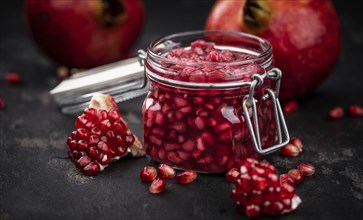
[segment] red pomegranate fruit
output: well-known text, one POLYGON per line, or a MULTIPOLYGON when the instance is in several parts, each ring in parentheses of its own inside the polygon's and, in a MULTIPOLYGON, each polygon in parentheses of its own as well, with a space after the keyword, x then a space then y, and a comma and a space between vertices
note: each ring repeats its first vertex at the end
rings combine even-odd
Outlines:
POLYGON ((207 20, 205 28, 209 30, 228 30, 245 32, 257 35, 269 41, 273 48, 273 52, 276 66, 282 70, 283 74, 281 89, 280 99, 285 100, 291 100, 309 93, 320 84, 331 72, 338 60, 340 52, 340 30, 338 18, 330 0, 310 0, 280 1, 268 0, 264 1, 254 0, 218 0, 212 9, 207 20))
POLYGON ((121 59, 126 57, 128 52, 140 33, 142 28, 144 17, 144 10, 142 0, 98 0, 90 1, 68 0, 48 0, 44 1, 34 0, 26 0, 26 11, 27 21, 32 35, 35 41, 44 52, 51 58, 60 64, 68 67, 87 68, 93 67, 121 59))

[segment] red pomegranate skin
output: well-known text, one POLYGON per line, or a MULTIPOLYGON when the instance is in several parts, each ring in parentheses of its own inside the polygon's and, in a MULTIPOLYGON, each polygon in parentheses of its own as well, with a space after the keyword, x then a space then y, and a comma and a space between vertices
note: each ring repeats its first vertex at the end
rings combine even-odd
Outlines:
POLYGON ((42 50, 51 58, 60 64, 68 67, 85 68, 90 68, 121 59, 126 57, 128 52, 140 33, 142 28, 144 17, 144 9, 142 0, 100 0, 90 1, 68 0, 26 0, 26 17, 30 31, 35 41, 42 50), (122 20, 111 25, 103 23, 99 13, 102 13, 102 7, 105 2, 116 2, 119 1, 124 6, 125 14, 122 20))
POLYGON ((333 5, 330 0, 311 0, 279 1, 267 0, 265 5, 270 12, 270 17, 260 22, 260 26, 256 28, 247 25, 243 18, 244 14, 244 8, 249 1, 243 0, 236 0, 230 1, 218 0, 213 7, 207 20, 205 28, 209 30, 229 30, 246 32, 257 35, 267 40, 271 43, 276 66, 282 70, 283 74, 281 89, 280 99, 285 100, 291 100, 305 95, 312 92, 315 88, 323 82, 332 71, 338 60, 341 51, 340 40, 340 28, 338 19, 333 5))

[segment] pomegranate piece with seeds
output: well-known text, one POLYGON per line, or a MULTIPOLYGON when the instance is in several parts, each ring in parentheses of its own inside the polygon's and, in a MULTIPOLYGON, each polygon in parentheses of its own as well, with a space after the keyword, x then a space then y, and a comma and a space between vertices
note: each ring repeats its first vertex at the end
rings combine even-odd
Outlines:
POLYGON ((342 118, 344 114, 344 111, 342 107, 335 107, 330 110, 329 111, 327 115, 328 119, 333 120, 331 121, 336 120, 342 118))
POLYGON ((174 169, 168 165, 164 164, 160 164, 158 167, 157 172, 158 172, 158 176, 162 178, 172 179, 173 178, 176 176, 176 173, 174 169))
POLYGON ((142 182, 150 182, 156 179, 157 175, 157 171, 154 167, 148 166, 147 166, 143 168, 140 173, 140 178, 142 182))
POLYGON ((194 181, 197 177, 197 173, 193 170, 188 170, 184 171, 176 176, 176 179, 179 184, 188 184, 194 181))
POLYGON ((77 167, 86 175, 95 175, 101 171, 113 161, 125 156, 128 152, 129 147, 133 146, 135 141, 135 137, 129 129, 127 124, 121 116, 116 105, 105 103, 112 101, 114 102, 111 96, 104 96, 105 100, 99 101, 104 104, 97 105, 93 109, 94 98, 92 98, 90 106, 91 107, 84 110, 83 114, 76 119, 75 124, 76 130, 71 133, 67 140, 68 152, 69 157, 76 163, 77 167), (114 106, 106 111, 101 108, 108 106, 114 106))
POLYGON ((363 108, 361 106, 357 105, 351 105, 350 107, 349 105, 348 112, 349 116, 356 117, 362 117, 363 115, 363 108))
POLYGON ((156 178, 151 184, 149 187, 149 192, 153 194, 157 194, 162 192, 165 191, 166 185, 166 184, 165 180, 160 178, 156 178))
POLYGON ((295 187, 287 183, 280 183, 279 179, 276 172, 276 169, 273 165, 266 161, 260 162, 254 159, 248 158, 239 165, 240 174, 231 195, 233 201, 238 211, 243 212, 249 217, 258 217, 262 215, 281 215, 295 210, 302 200, 296 195, 295 187))
POLYGON ((19 74, 20 73, 14 72, 7 72, 5 75, 5 80, 10 84, 19 84, 21 82, 21 78, 19 74))

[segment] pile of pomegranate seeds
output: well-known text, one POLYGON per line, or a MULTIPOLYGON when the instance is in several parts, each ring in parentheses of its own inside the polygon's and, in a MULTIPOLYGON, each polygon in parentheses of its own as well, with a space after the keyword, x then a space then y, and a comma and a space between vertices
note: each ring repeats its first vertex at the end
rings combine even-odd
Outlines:
POLYGON ((283 110, 285 113, 289 113, 296 112, 298 109, 298 105, 297 101, 292 101, 285 103, 283 106, 283 110))
POLYGON ((287 156, 292 157, 298 156, 303 150, 303 145, 302 141, 298 138, 296 137, 292 137, 294 138, 291 138, 289 143, 281 148, 280 150, 280 154, 283 156, 287 156))
POLYGON ((112 110, 108 111, 102 110, 97 110, 93 108, 87 108, 82 115, 78 117, 75 123, 76 129, 67 140, 67 145, 69 149, 68 154, 71 159, 76 163, 78 168, 86 175, 94 175, 101 171, 105 167, 114 160, 126 155, 128 148, 133 144, 135 140, 134 136, 128 128, 127 124, 122 118, 120 114, 117 110, 112 110))
POLYGON ((19 74, 20 73, 14 72, 7 72, 5 75, 5 80, 10 84, 19 84, 21 82, 21 78, 19 74))
POLYGON ((153 167, 147 166, 142 169, 140 173, 140 178, 142 182, 149 182, 153 181, 149 187, 149 192, 153 194, 160 193, 164 191, 166 187, 166 183, 164 179, 172 179, 176 176, 176 181, 180 184, 188 184, 194 181, 197 177, 197 173, 193 170, 186 170, 182 172, 177 175, 176 174, 175 170, 173 168, 166 164, 160 164, 157 170, 153 167))
POLYGON ((293 185, 297 185, 303 182, 303 177, 305 177, 312 176, 315 172, 315 168, 312 164, 305 162, 304 162, 300 164, 294 169, 290 169, 287 174, 285 173, 280 175, 280 184, 287 183, 293 185))
POLYGON ((296 195, 296 192, 294 186, 287 183, 282 183, 281 185, 277 175, 276 168, 271 164, 266 161, 259 162, 254 159, 248 158, 243 162, 239 168, 240 175, 239 175, 231 196, 234 203, 238 211, 243 212, 249 217, 258 217, 261 215, 281 215, 295 210, 302 200, 296 195))

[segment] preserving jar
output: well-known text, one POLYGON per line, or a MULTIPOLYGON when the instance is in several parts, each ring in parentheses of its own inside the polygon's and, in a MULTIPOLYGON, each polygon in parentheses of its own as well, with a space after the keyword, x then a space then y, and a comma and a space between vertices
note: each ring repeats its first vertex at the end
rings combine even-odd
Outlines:
POLYGON ((289 136, 278 99, 281 71, 274 67, 271 45, 264 39, 241 32, 213 31, 194 31, 174 34, 160 38, 151 43, 147 50, 143 61, 145 72, 150 84, 150 88, 143 104, 142 112, 143 116, 144 142, 148 156, 159 163, 164 163, 179 169, 192 169, 199 172, 210 173, 226 172, 239 161, 248 157, 257 158, 262 154, 266 154, 274 151, 289 142, 289 136))

